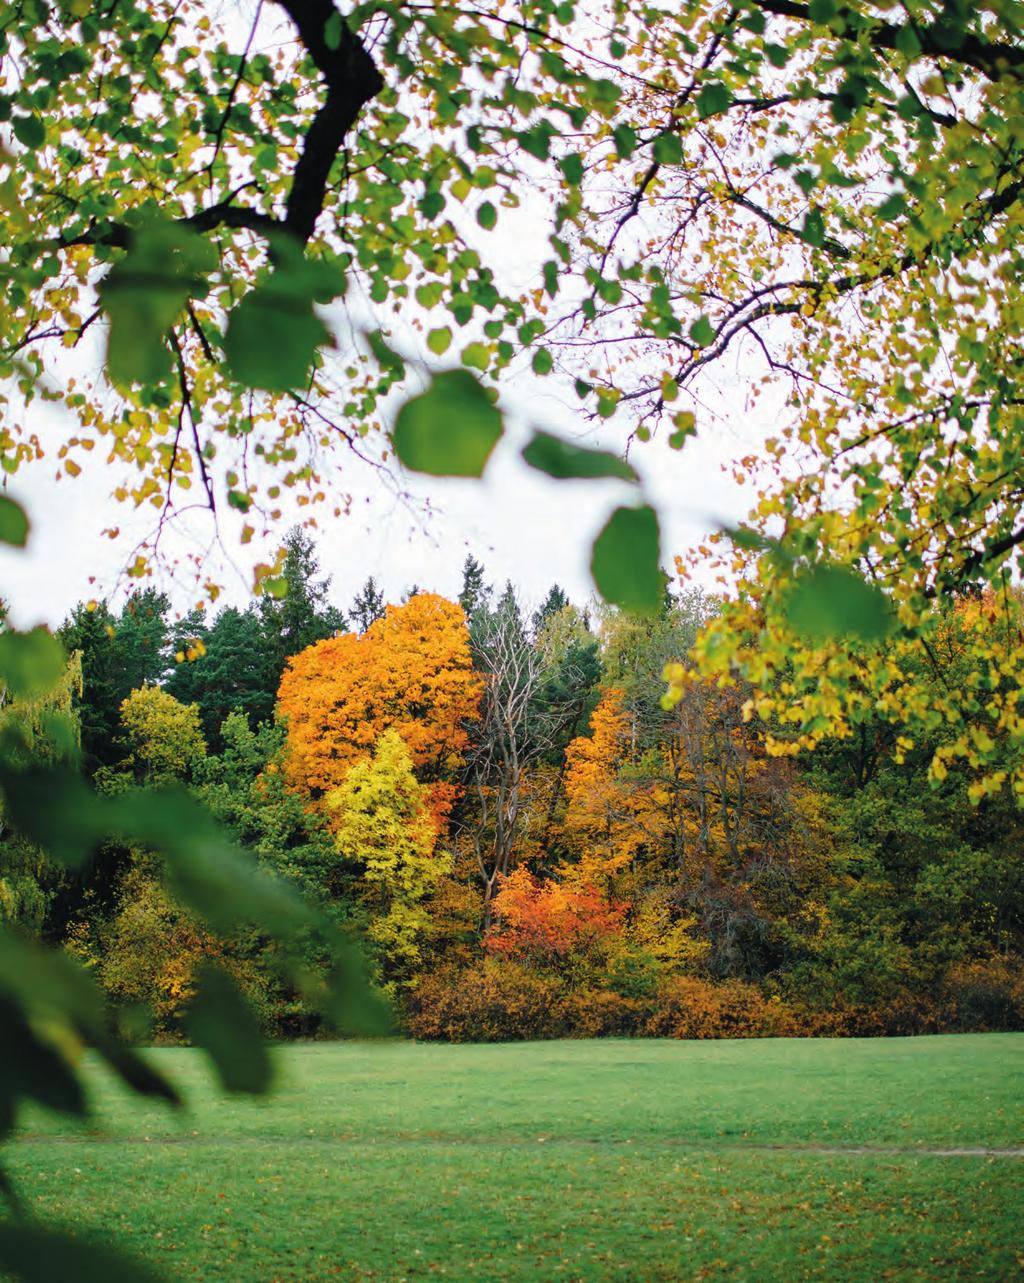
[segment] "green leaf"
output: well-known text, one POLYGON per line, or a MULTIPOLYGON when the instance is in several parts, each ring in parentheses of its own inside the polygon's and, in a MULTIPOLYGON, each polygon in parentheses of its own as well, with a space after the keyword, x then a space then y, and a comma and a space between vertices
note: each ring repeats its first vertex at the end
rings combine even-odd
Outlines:
POLYGON ((638 140, 636 133, 629 125, 619 124, 613 131, 612 135, 617 154, 620 158, 627 159, 635 152, 638 140))
POLYGON ((323 32, 324 42, 328 49, 335 51, 340 48, 342 36, 342 16, 337 10, 333 10, 325 23, 323 32))
POLYGON ((639 479, 631 465, 612 452, 581 447, 542 431, 537 431, 522 452, 522 457, 528 465, 557 479, 573 479, 616 478, 635 483, 639 479))
POLYGON ((825 241, 825 230, 823 218, 819 210, 812 208, 806 213, 803 225, 803 238, 811 244, 820 247, 825 241))
POLYGON ((921 44, 916 32, 910 22, 897 25, 894 44, 897 50, 908 58, 913 58, 921 53, 921 44))
POLYGON ((286 392, 306 385, 317 349, 331 340, 329 332, 312 307, 312 298, 303 290, 296 290, 295 284, 275 273, 266 283, 251 290, 231 312, 225 339, 225 352, 231 375, 247 386, 274 392, 286 392))
POLYGON ((894 192, 876 209, 875 214, 879 219, 888 221, 896 218, 907 210, 907 203, 904 195, 899 192, 894 192))
POLYGON ((702 348, 710 346, 714 342, 715 332, 711 322, 706 315, 701 315, 689 328, 689 336, 695 345, 702 348))
POLYGON ((33 766, 22 771, 3 771, 2 778, 7 814, 16 828, 60 863, 70 868, 79 868, 84 865, 106 833, 103 803, 88 787, 78 772, 66 766, 48 768, 33 766))
POLYGON ((637 508, 621 507, 615 510, 595 541, 592 549, 591 570, 596 587, 604 600, 629 611, 648 613, 655 611, 663 600, 665 579, 660 567, 660 535, 657 515, 649 505, 637 508))
POLYGON ((216 252, 211 244, 188 229, 162 220, 149 219, 133 230, 131 246, 125 256, 115 264, 100 287, 100 301, 110 320, 107 350, 107 372, 115 384, 158 384, 171 373, 172 355, 166 336, 191 297, 203 297, 208 291, 205 275, 217 266, 216 252))
POLYGON ((726 85, 718 81, 712 81, 703 86, 697 95, 696 100, 699 115, 702 119, 726 111, 731 104, 734 97, 726 85))
POLYGON ((28 149, 35 150, 43 145, 46 137, 44 124, 38 116, 30 115, 28 116, 13 116, 12 121, 13 133, 18 142, 28 149))
POLYGON ((28 519, 24 511, 18 503, 6 496, 0 494, 0 542, 23 548, 26 544, 29 527, 28 519))
POLYGON ((550 123, 545 121, 530 129, 519 133, 518 140, 521 148, 541 161, 549 158, 551 139, 556 132, 554 128, 550 123))
POLYGON ((775 550, 785 563, 788 555, 784 551, 778 541, 770 538, 749 527, 722 525, 721 529, 737 547, 750 551, 760 551, 775 550))
POLYGON ((558 164, 567 182, 573 186, 579 186, 582 181, 584 173, 583 156, 577 153, 571 153, 563 158, 558 164))
POLYGON ((403 358, 387 343, 382 332, 378 329, 365 331, 365 337, 378 364, 383 371, 389 371, 398 379, 404 379, 406 372, 406 367, 403 358))
POLYGON ((448 327, 441 327, 430 331, 427 336, 427 347, 434 355, 441 356, 447 351, 452 341, 452 330, 448 327))
POLYGON ((660 164, 677 165, 683 162, 683 151, 681 142, 678 136, 673 132, 659 134, 654 141, 652 151, 653 159, 660 164))
POLYGON ((484 343, 474 342, 464 348, 461 355, 461 361, 463 365, 485 372, 489 367, 491 356, 490 351, 484 343))
POLYGON ((546 376, 553 370, 553 358, 550 352, 547 348, 537 348, 532 357, 531 365, 534 373, 540 376, 546 376))
POLYGON ((878 641, 892 630, 893 620, 888 600, 879 588, 866 582, 850 569, 836 565, 818 565, 796 577, 785 601, 784 616, 787 624, 794 632, 811 641, 826 641, 852 637, 867 641, 878 641))
MULTIPOLYGON (((0 928, 0 989, 33 1025, 40 1021, 47 1027, 61 1026, 73 1031, 95 1049, 131 1088, 141 1093, 158 1096, 173 1104, 179 1103, 174 1087, 135 1052, 116 1041, 109 1032, 106 1006, 100 991, 83 969, 65 953, 46 948, 36 942, 0 928)), ((60 799, 51 798, 51 806, 60 805, 60 799)))
POLYGON ((838 15, 838 7, 837 0, 809 0, 808 13, 812 22, 827 25, 838 15))
POLYGON ((409 469, 434 475, 480 476, 503 431, 502 416, 476 378, 464 370, 451 370, 435 375, 427 391, 407 401, 398 412, 392 434, 392 441, 397 457, 409 469))
POLYGON ((0 1057, 0 1118, 13 1114, 18 1097, 30 1098, 52 1110, 82 1117, 87 1110, 84 1092, 70 1065, 50 1044, 42 1040, 27 1022, 20 1006, 9 997, 0 994, 0 1044, 7 1048, 17 1048, 17 1054, 0 1057))
POLYGON ((205 963, 198 973, 195 995, 186 1009, 185 1024, 192 1042, 206 1051, 214 1062, 223 1087, 228 1091, 260 1094, 268 1091, 272 1077, 272 1064, 255 1016, 231 976, 225 970, 205 963))
POLYGON ((164 1277, 148 1265, 118 1249, 86 1240, 80 1236, 31 1224, 2 1221, 0 1225, 0 1272, 24 1283, 54 1283, 58 1280, 72 1280, 76 1283, 161 1283, 164 1277))
POLYGON ((6 686, 8 692, 18 698, 31 699, 44 694, 52 688, 64 672, 66 660, 61 645, 43 625, 27 633, 7 632, 0 634, 0 683, 6 686))
POLYGON ((479 207, 476 214, 476 218, 479 225, 486 230, 493 229, 497 221, 497 212, 495 206, 489 201, 485 201, 479 207))

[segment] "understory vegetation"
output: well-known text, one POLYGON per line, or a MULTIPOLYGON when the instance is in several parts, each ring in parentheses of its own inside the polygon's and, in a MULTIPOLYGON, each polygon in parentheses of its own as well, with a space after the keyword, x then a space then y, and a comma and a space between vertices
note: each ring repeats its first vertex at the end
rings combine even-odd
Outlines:
MULTIPOLYGON (((2 716, 30 730, 38 752, 80 757, 100 794, 122 796, 141 786, 185 786, 274 880, 290 883, 365 947, 373 980, 407 1033, 424 1040, 471 1041, 628 1035, 681 1038, 896 1034, 1021 1028, 1024 1023, 1024 877, 1018 856, 1024 820, 1006 793, 972 803, 962 774, 937 782, 928 770, 944 738, 907 745, 883 720, 824 743, 808 758, 772 755, 771 725, 745 687, 692 678, 678 702, 663 701, 665 661, 686 653, 719 606, 703 592, 666 589, 660 610, 646 617, 571 603, 557 586, 535 610, 524 609, 513 585, 494 590, 478 560, 468 557, 457 602, 415 587, 390 606, 372 578, 345 612, 334 605, 307 534, 290 534, 280 596, 263 595, 252 607, 172 618, 168 599, 151 588, 134 593, 116 613, 100 602, 76 605, 60 632, 69 657, 63 679, 44 698, 7 702, 2 716), (55 714, 69 715, 81 745, 46 741, 55 714)), ((234 978, 268 1036, 316 1036, 323 1018, 280 964, 280 943, 256 931, 217 935, 171 897, 147 848, 108 840, 90 867, 70 872, 11 832, 0 845, 0 914, 77 957, 99 982, 129 1037, 181 1039, 200 968, 212 961, 234 978)), ((963 594, 947 604, 934 667, 915 680, 949 686, 976 635, 994 626, 983 594, 963 594)), ((314 936, 296 941, 301 973, 324 973, 330 961, 314 936)))

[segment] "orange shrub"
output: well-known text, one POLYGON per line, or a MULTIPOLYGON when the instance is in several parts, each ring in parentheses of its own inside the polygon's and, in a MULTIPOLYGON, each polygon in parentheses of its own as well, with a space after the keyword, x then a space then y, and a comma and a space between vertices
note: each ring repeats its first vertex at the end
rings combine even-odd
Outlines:
POLYGON ((689 976, 674 976, 664 981, 657 992, 653 1010, 643 1026, 642 1033, 648 1036, 688 1039, 736 1038, 787 1036, 798 1032, 795 1020, 787 1007, 778 998, 768 998, 756 987, 741 981, 727 981, 715 984, 689 976))
POLYGON ((416 1039, 455 1042, 490 1042, 567 1036, 567 1031, 561 1022, 557 1009, 561 986, 557 980, 541 976, 521 965, 501 959, 491 958, 467 970, 446 969, 421 978, 412 993, 406 1008, 408 1032, 416 1039))

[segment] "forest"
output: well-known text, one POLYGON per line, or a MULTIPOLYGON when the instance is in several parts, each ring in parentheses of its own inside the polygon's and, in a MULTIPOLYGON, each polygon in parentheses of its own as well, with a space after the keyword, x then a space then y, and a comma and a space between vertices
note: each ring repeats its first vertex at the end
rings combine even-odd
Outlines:
MULTIPOLYGON (((6 0, 0 11, 0 555, 23 591, 3 587, 0 677, 0 1273, 33 1283, 148 1283, 160 1268, 210 1280, 451 1277, 570 1280, 1007 1278, 1019 1271, 1020 1044, 1024 1027, 1024 628, 1024 3, 1016 0, 473 0, 6 0), (423 584, 336 601, 314 540, 370 491, 413 504, 428 535, 449 498, 527 478, 594 504, 557 534, 589 564, 589 580, 537 600, 487 567, 497 528, 463 540, 444 595, 423 584), (42 601, 41 536, 72 551, 85 508, 96 522, 84 601, 42 601), (703 511, 710 450, 744 497, 734 512, 703 511), (226 563, 243 573, 245 601, 225 606, 226 563), (694 539, 675 537, 685 479, 694 539)), ((360 549, 358 578, 386 572, 360 549)))
MULTIPOLYGON (((928 780, 929 765, 950 737, 909 745, 880 718, 799 758, 767 750, 772 724, 745 687, 691 676, 681 700, 665 700, 664 667, 687 653, 720 604, 701 589, 667 583, 659 610, 647 617, 569 600, 557 585, 530 611, 512 584, 492 585, 481 562, 468 555, 457 601, 415 587, 389 604, 371 577, 344 611, 334 606, 310 536, 297 526, 288 536, 282 592, 248 606, 174 616, 167 596, 152 587, 133 592, 116 611, 94 600, 74 606, 58 633, 68 658, 58 689, 35 701, 7 701, 4 718, 31 723, 38 752, 53 712, 69 713, 84 769, 101 795, 172 785, 186 787, 266 872, 295 886, 366 949, 372 982, 413 1037, 457 1041, 626 1034, 690 1038, 801 1034, 888 1034, 1018 1028, 1024 1016, 1024 872, 1018 857, 1024 818, 1004 795, 971 804, 965 779, 928 780)), ((200 964, 213 959, 233 976, 271 1037, 308 1037, 327 1030, 298 989, 275 973, 275 943, 254 929, 218 936, 169 896, 150 851, 108 839, 87 871, 71 873, 10 832, 0 848, 2 914, 69 952, 94 975, 129 1035, 181 1040, 200 964)), ((925 684, 955 684, 971 639, 996 625, 983 592, 950 600, 925 684)), ((326 966, 321 946, 310 941, 301 963, 313 971, 326 966)), ((74 753, 75 744, 51 742, 48 754, 74 753)))

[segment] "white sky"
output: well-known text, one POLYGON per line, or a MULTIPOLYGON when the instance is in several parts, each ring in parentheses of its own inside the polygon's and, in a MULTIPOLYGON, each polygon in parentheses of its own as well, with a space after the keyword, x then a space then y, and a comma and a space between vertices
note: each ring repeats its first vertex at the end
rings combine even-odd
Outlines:
MULTIPOLYGON (((633 489, 618 482, 555 482, 528 468, 517 457, 532 425, 573 437, 587 431, 584 443, 619 450, 631 425, 624 414, 589 432, 570 382, 554 375, 539 380, 527 366, 501 384, 507 431, 481 482, 404 476, 400 486, 430 507, 401 503, 375 470, 352 458, 345 469, 344 488, 354 499, 348 517, 332 519, 330 502, 322 506, 317 542, 322 572, 332 576, 332 600, 344 609, 371 573, 393 601, 412 585, 456 595, 467 551, 483 560, 492 583, 512 579, 528 602, 538 600, 555 581, 580 603, 593 593, 588 568, 590 542, 616 503, 636 501, 633 489)), ((25 505, 33 525, 27 552, 0 551, 0 589, 18 626, 59 622, 78 599, 122 597, 134 584, 121 574, 139 542, 153 532, 156 509, 137 513, 109 497, 118 477, 95 456, 77 479, 56 480, 56 445, 69 434, 70 420, 51 404, 36 402, 31 425, 48 449, 48 457, 13 477, 8 492, 25 505), (113 542, 100 532, 117 525, 122 534, 113 542)), ((737 487, 728 466, 778 429, 781 397, 763 400, 752 414, 745 410, 742 346, 702 389, 703 407, 697 406, 699 435, 676 453, 658 440, 635 446, 630 457, 662 519, 663 564, 671 570, 673 555, 690 549, 719 522, 741 520, 751 508, 753 486, 737 487)), ((203 552, 207 574, 225 588, 219 603, 245 604, 251 591, 251 565, 268 557, 289 525, 309 508, 286 513, 269 540, 239 548, 239 514, 220 513, 221 547, 215 543, 209 514, 195 513, 164 532, 160 548, 170 562, 203 552)), ((546 203, 531 199, 528 186, 520 210, 502 212, 494 235, 478 230, 469 207, 458 218, 461 230, 497 271, 502 285, 518 288, 537 283, 540 263, 547 253, 546 203)), ((397 349, 441 368, 457 364, 457 349, 478 334, 462 331, 443 362, 428 356, 420 333, 393 323, 390 340, 397 349)), ((193 574, 164 575, 152 581, 170 593, 176 611, 185 611, 203 597, 193 574)))
MULTIPOLYGON (((389 599, 397 599, 412 583, 453 596, 459 590, 463 560, 469 551, 485 563, 492 583, 511 578, 529 601, 540 597, 557 581, 575 601, 586 601, 592 591, 588 567, 590 541, 616 503, 633 501, 632 488, 617 482, 555 482, 527 467, 517 457, 529 424, 574 435, 586 428, 572 412, 573 391, 527 373, 519 376, 503 395, 508 431, 481 481, 403 476, 403 489, 430 506, 399 501, 374 470, 353 459, 346 487, 354 497, 350 515, 331 519, 327 506, 315 536, 323 572, 332 575, 332 599, 344 609, 370 573, 378 579, 389 599)), ((17 624, 58 623, 77 600, 122 594, 134 584, 121 574, 135 543, 152 530, 153 509, 138 514, 109 497, 112 478, 101 466, 88 468, 75 481, 54 479, 55 466, 49 457, 14 477, 8 492, 25 505, 33 524, 27 551, 0 551, 0 593, 11 602, 17 624), (114 542, 100 532, 112 524, 122 528, 114 542)), ((663 562, 670 568, 673 555, 694 546, 718 519, 741 519, 750 508, 751 489, 738 487, 723 466, 751 449, 774 426, 762 416, 745 421, 732 397, 722 399, 721 418, 676 453, 657 440, 634 447, 631 457, 663 519, 663 562)), ((222 601, 242 604, 248 597, 253 548, 239 549, 234 514, 222 515, 223 550, 214 546, 207 558, 209 572, 225 586, 222 601)), ((182 523, 184 530, 165 533, 163 547, 171 561, 210 544, 210 519, 201 514, 182 523)), ((184 573, 155 581, 170 592, 176 610, 186 610, 199 597, 184 573)), ((614 448, 625 432, 617 421, 584 441, 614 448)), ((55 410, 40 407, 44 442, 62 431, 55 410)))

